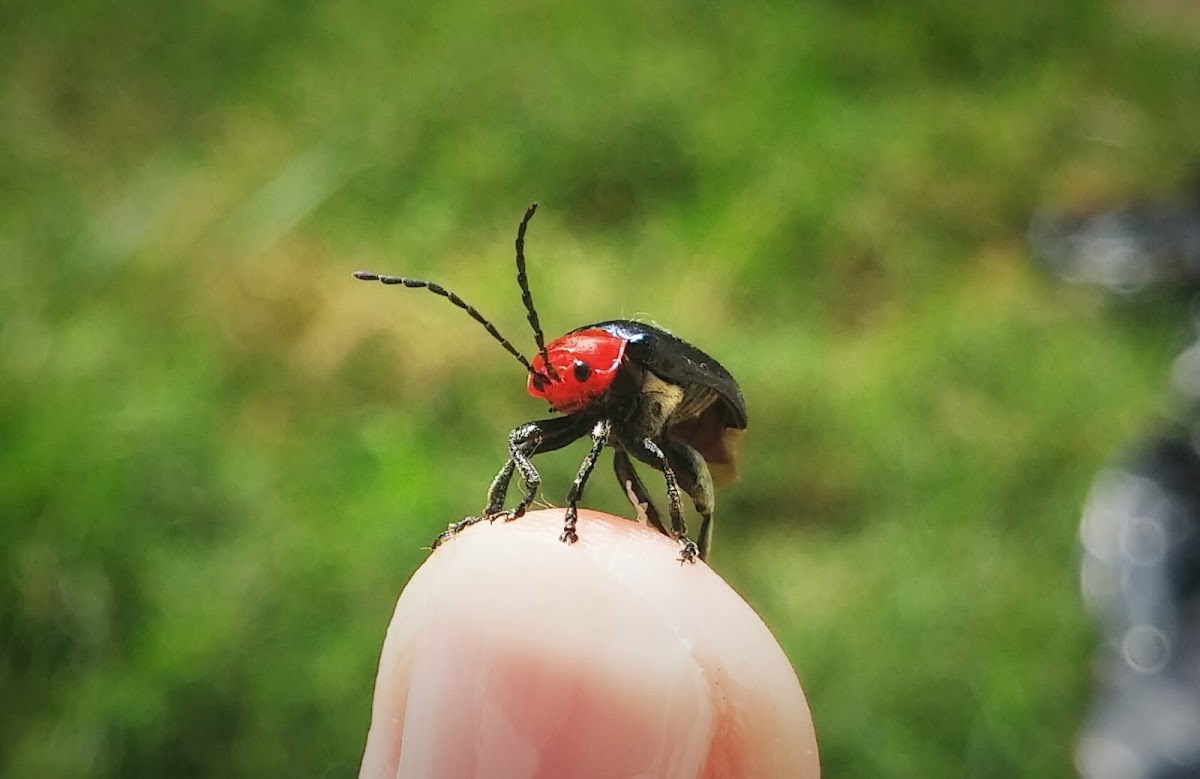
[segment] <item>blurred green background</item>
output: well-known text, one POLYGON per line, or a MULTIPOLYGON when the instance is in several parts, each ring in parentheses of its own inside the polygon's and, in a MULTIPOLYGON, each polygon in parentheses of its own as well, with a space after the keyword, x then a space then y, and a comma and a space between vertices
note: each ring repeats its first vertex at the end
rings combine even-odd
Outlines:
MULTIPOLYGON (((354 283, 357 268, 437 279, 476 304, 523 347, 530 346, 512 268, 512 232, 529 201, 542 202, 528 239, 534 290, 550 335, 602 318, 648 316, 716 355, 741 380, 751 411, 739 484, 720 493, 714 566, 753 604, 779 637, 809 693, 828 777, 1070 776, 1072 743, 1087 703, 1094 636, 1076 590, 1076 519, 1093 473, 1161 414, 1167 366, 1186 339, 1186 301, 1162 298, 1136 306, 1054 283, 1032 262, 1023 236, 1032 210, 1169 192, 1200 149, 1200 18, 1187 3, 1010 2, 600 3, 165 2, 43 4, 7 3, 0 38, 4 104, 0 127, 0 776, 342 776, 354 773, 365 735, 376 657, 395 598, 440 527, 480 508, 510 428, 545 411, 525 394, 522 370, 461 312, 426 294, 354 283)), ((584 445, 542 460, 545 499, 560 504, 584 445)), ((587 504, 629 515, 604 464, 587 504)))

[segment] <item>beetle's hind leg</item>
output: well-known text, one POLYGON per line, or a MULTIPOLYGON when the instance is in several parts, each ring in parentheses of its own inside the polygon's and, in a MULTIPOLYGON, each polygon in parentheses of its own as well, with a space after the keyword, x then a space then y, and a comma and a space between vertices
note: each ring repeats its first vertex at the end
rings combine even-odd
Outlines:
MULTIPOLYGON (((660 444, 648 437, 632 435, 622 435, 618 432, 620 444, 633 456, 662 472, 666 483, 668 499, 668 508, 671 521, 671 531, 668 535, 682 542, 683 546, 679 558, 680 562, 694 562, 697 557, 703 558, 700 553, 700 547, 686 537, 686 527, 680 494, 680 484, 671 461, 660 444)), ((663 440, 663 446, 668 446, 671 442, 663 440)))
POLYGON ((697 542, 697 551, 701 560, 707 560, 711 547, 712 539, 715 492, 710 471, 702 456, 691 446, 682 442, 671 440, 663 440, 663 450, 675 473, 680 487, 689 495, 701 517, 701 524, 697 542))
POLYGON ((575 530, 577 521, 578 503, 582 498, 584 487, 593 470, 599 456, 607 444, 611 430, 611 422, 605 418, 595 423, 591 433, 593 443, 591 448, 581 464, 580 469, 567 495, 568 504, 564 521, 564 528, 559 540, 569 544, 579 540, 575 530))
POLYGON ((613 464, 617 479, 623 491, 640 514, 644 515, 649 524, 663 534, 670 536, 669 532, 662 522, 660 514, 654 504, 644 483, 635 471, 627 453, 623 449, 617 448, 614 452, 613 464))

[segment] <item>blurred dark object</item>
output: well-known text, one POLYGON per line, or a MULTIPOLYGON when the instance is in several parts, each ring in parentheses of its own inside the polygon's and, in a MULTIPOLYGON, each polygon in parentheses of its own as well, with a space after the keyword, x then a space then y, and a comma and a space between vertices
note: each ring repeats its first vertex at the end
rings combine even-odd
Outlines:
POLYGON ((1029 227, 1029 238, 1034 254, 1057 276, 1071 283, 1098 285, 1122 294, 1131 294, 1154 287, 1183 288, 1190 291, 1200 290, 1200 176, 1194 175, 1185 195, 1176 201, 1136 203, 1081 215, 1046 212, 1035 214, 1029 227))
POLYGON ((1152 440, 1135 451, 1125 463, 1099 474, 1085 508, 1081 530, 1084 553, 1080 577, 1085 600, 1101 622, 1106 637, 1098 658, 1099 690, 1077 748, 1076 765, 1084 779, 1158 779, 1200 777, 1200 460, 1192 431, 1180 430, 1152 440))
MULTIPOLYGON (((1104 640, 1097 655, 1097 691, 1076 748, 1076 765, 1083 779, 1200 779, 1200 424, 1200 314, 1194 314, 1194 341, 1176 358, 1171 377, 1175 424, 1130 449, 1096 477, 1084 510, 1080 532, 1082 544, 1081 585, 1085 601, 1101 624, 1104 640)), ((1097 285, 1122 295, 1146 291, 1200 292, 1200 167, 1193 174, 1187 197, 1174 202, 1144 202, 1082 215, 1039 213, 1031 221, 1029 236, 1033 251, 1055 275, 1068 282, 1097 285)))

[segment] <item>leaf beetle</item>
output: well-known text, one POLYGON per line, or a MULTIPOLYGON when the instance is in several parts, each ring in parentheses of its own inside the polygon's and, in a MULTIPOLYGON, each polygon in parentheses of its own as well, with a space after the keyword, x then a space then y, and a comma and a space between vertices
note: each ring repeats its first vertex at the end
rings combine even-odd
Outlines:
POLYGON ((508 442, 509 458, 489 486, 484 512, 454 524, 434 541, 433 547, 480 520, 511 520, 522 516, 534 500, 542 481, 531 457, 561 448, 588 435, 593 441, 568 492, 561 541, 576 542, 577 511, 586 484, 604 447, 614 448, 614 473, 626 494, 654 528, 682 543, 680 562, 706 560, 711 549, 714 506, 714 484, 723 485, 736 479, 736 443, 747 424, 746 402, 737 381, 714 358, 657 326, 629 320, 610 320, 580 327, 546 344, 528 281, 524 251, 525 232, 537 208, 536 202, 528 208, 518 228, 515 244, 518 282, 538 351, 530 362, 489 320, 452 291, 432 282, 360 271, 353 274, 357 279, 429 290, 464 310, 527 369, 529 395, 546 401, 560 416, 529 422, 512 430, 508 442), (670 529, 665 526, 631 460, 637 460, 663 473, 666 483, 670 529), (687 539, 680 492, 688 493, 702 521, 696 542, 687 539), (525 493, 513 509, 503 509, 513 474, 520 473, 525 493))

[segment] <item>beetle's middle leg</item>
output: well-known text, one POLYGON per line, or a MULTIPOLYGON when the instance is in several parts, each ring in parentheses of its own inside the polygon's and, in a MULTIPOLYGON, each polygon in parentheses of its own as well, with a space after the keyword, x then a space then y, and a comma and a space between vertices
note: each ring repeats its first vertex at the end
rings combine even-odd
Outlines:
POLYGON ((582 496, 585 485, 593 470, 597 460, 607 443, 611 432, 611 422, 607 419, 602 419, 596 422, 591 432, 593 443, 591 448, 582 463, 579 471, 567 495, 568 505, 566 511, 563 532, 559 540, 569 544, 579 540, 575 530, 577 521, 578 503, 582 496))

